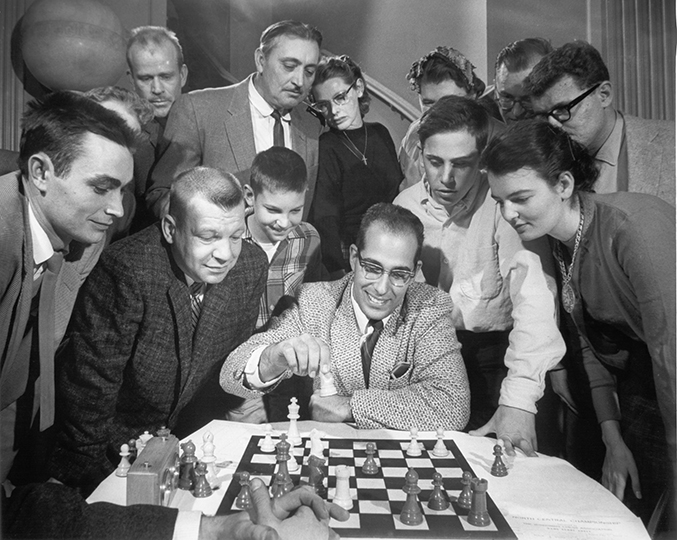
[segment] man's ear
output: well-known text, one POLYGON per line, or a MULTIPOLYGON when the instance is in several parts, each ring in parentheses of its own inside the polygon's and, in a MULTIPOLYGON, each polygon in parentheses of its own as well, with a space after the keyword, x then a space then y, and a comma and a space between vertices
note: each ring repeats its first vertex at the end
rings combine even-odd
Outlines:
POLYGON ((613 99, 613 87, 611 81, 603 81, 598 90, 599 95, 602 106, 606 108, 612 105, 613 99))
POLYGON ((176 232, 176 223, 174 217, 168 214, 162 218, 161 225, 162 232, 165 239, 169 244, 173 244, 174 240, 174 236, 176 232))
POLYGON ((265 56, 261 48, 257 48, 254 53, 255 59, 254 57, 257 74, 258 72, 260 75, 263 71, 263 65, 265 60, 265 56))
POLYGON ((179 72, 180 76, 181 83, 181 87, 182 89, 185 85, 187 81, 188 71, 187 65, 183 64, 180 68, 179 72))
POLYGON ((34 185, 41 193, 45 193, 48 187, 49 183, 55 176, 53 161, 43 152, 39 152, 30 156, 27 163, 27 167, 28 181, 34 185))
POLYGON ((243 187, 244 198, 247 206, 253 207, 254 205, 255 195, 252 188, 249 184, 244 184, 243 187))
POLYGON ((350 265, 352 270, 356 272, 357 265, 359 264, 358 259, 358 249, 356 245, 352 244, 349 249, 350 253, 350 265))

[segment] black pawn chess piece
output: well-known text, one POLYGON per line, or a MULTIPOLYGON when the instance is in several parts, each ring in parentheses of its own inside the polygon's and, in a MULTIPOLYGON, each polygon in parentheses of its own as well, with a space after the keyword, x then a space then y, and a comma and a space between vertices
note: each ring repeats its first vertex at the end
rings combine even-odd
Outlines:
POLYGON ((495 459, 490 472, 494 476, 500 477, 507 476, 508 474, 507 468, 501 458, 502 454, 502 449, 500 445, 496 444, 493 449, 493 453, 495 457, 495 459))
POLYGON ((428 501, 428 507, 433 510, 438 510, 438 511, 447 509, 450 505, 449 499, 443 486, 443 479, 441 474, 437 471, 433 473, 433 490, 428 501))
POLYGON ((193 493, 194 497, 199 498, 205 498, 211 496, 213 492, 211 487, 209 483, 206 478, 207 467, 204 463, 200 462, 195 466, 195 479, 193 493))
POLYGON ((309 473, 309 484, 313 489, 317 495, 324 499, 327 497, 327 489, 323 482, 326 475, 324 471, 325 459, 312 454, 308 457, 309 473))
POLYGON ((458 498, 457 503, 459 507, 469 510, 471 508, 472 500, 472 493, 471 488, 472 474, 468 471, 464 471, 461 480, 462 490, 458 498))
POLYGON ((190 490, 194 488, 195 478, 195 466, 197 462, 197 458, 195 455, 196 446, 190 440, 189 441, 181 445, 183 452, 180 462, 180 474, 178 486, 181 489, 186 490, 190 490))
POLYGON ((374 455, 376 451, 376 447, 375 443, 369 442, 366 446, 366 451, 367 457, 362 467, 362 472, 369 475, 374 475, 378 473, 379 469, 378 465, 374 459, 374 455))
POLYGON ((284 473, 280 471, 276 473, 273 477, 272 494, 271 492, 273 498, 278 498, 291 491, 291 488, 287 482, 285 478, 284 473))
POLYGON ((408 495, 402 509, 400 516, 401 521, 406 525, 414 526, 422 523, 423 519, 422 511, 419 504, 417 495, 422 490, 418 485, 419 476, 413 468, 410 468, 405 477, 405 484, 402 490, 408 495))
POLYGON ((251 498, 250 484, 249 480, 250 474, 246 471, 242 471, 244 472, 239 473, 239 480, 241 487, 240 491, 236 499, 235 504, 237 508, 243 509, 247 509, 252 508, 253 504, 251 498))
POLYGON ((487 504, 486 493, 488 485, 487 480, 474 478, 472 481, 472 501, 471 508, 468 514, 468 523, 474 526, 483 527, 490 525, 491 522, 487 508, 487 504))

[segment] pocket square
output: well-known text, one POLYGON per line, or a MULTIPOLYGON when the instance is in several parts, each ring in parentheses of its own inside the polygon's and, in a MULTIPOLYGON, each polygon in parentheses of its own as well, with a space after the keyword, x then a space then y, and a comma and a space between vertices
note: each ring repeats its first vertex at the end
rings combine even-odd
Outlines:
POLYGON ((392 380, 397 379, 403 376, 410 368, 411 364, 407 362, 403 362, 395 365, 390 374, 390 379, 392 380))

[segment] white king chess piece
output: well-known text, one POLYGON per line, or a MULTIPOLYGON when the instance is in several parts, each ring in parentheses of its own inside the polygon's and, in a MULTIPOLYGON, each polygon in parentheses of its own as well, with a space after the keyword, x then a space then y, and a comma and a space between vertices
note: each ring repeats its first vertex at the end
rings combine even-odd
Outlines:
POLYGON ((298 430, 297 421, 300 417, 298 413, 299 407, 296 397, 292 397, 290 401, 290 405, 288 407, 289 412, 288 417, 290 421, 288 433, 288 439, 289 443, 293 446, 300 446, 302 443, 302 439, 298 430))

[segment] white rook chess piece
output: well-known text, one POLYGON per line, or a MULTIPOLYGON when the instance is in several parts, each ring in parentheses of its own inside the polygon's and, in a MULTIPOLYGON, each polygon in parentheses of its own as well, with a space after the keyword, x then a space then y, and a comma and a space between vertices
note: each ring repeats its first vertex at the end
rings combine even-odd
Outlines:
POLYGON ((302 439, 298 430, 297 421, 300 417, 298 413, 299 407, 296 397, 292 397, 290 401, 290 405, 288 407, 289 412, 288 417, 290 421, 288 435, 288 439, 292 446, 300 446, 302 443, 302 439))
POLYGON ((437 442, 434 447, 432 452, 433 456, 438 457, 445 457, 449 455, 449 451, 446 446, 444 442, 444 428, 437 428, 437 442))
POLYGON ((121 459, 117 469, 116 468, 115 475, 119 477, 126 477, 131 465, 128 458, 130 454, 129 445, 126 444, 122 444, 120 453, 121 459))
POLYGON ((418 429, 413 427, 410 430, 411 442, 406 450, 406 454, 413 457, 421 456, 422 452, 417 440, 418 434, 418 429))
POLYGON ((335 470, 336 480, 336 490, 333 502, 344 509, 349 510, 353 507, 353 503, 350 493, 349 479, 351 475, 349 467, 346 465, 338 465, 335 470))

